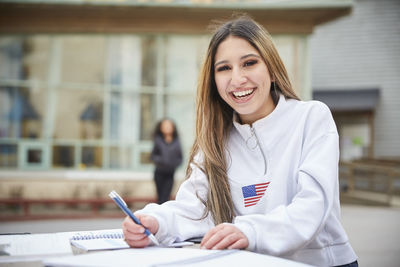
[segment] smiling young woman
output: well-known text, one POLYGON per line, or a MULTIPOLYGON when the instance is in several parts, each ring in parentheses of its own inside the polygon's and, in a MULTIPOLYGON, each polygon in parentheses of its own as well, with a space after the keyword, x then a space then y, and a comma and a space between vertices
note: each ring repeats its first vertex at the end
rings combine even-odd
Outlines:
MULTIPOLYGON (((243 249, 286 258, 318 266, 358 266, 357 259, 340 222, 340 208, 338 186, 338 163, 339 147, 337 130, 329 109, 325 104, 317 101, 301 102, 293 91, 285 68, 267 31, 250 18, 241 17, 221 25, 212 37, 199 78, 196 103, 196 134, 187 169, 187 180, 181 185, 175 201, 169 201, 162 205, 150 204, 136 214, 144 225, 164 244, 193 237, 204 236, 200 246, 207 249, 243 249)), ((124 237, 132 247, 145 247, 151 242, 143 232, 144 228, 127 218, 123 222, 124 237)))

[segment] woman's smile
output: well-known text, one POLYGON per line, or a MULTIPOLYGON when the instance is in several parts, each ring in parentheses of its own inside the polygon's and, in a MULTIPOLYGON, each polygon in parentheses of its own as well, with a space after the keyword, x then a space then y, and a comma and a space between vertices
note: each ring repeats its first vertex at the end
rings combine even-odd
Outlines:
POLYGON ((255 92, 257 88, 251 88, 249 89, 245 89, 233 91, 232 90, 231 94, 235 102, 240 103, 244 103, 248 101, 254 96, 254 92, 255 92))

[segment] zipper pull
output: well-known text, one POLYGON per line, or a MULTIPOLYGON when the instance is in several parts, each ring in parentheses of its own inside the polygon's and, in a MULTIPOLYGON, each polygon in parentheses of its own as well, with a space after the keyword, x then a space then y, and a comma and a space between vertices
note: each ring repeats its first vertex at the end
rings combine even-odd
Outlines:
POLYGON ((254 150, 258 145, 258 140, 255 134, 255 131, 253 127, 250 127, 251 133, 250 137, 246 140, 246 145, 249 149, 254 150))

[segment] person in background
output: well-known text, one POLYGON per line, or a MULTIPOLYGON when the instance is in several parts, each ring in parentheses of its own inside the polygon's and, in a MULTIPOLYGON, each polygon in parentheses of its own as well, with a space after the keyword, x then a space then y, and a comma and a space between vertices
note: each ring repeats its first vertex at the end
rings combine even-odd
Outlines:
POLYGON ((182 152, 179 138, 176 126, 172 120, 168 119, 164 119, 157 123, 154 133, 154 145, 151 154, 151 159, 155 164, 154 182, 155 181, 158 199, 158 204, 162 204, 170 199, 171 191, 173 186, 175 169, 182 163, 182 152))
POLYGON ((149 204, 142 210, 136 212, 143 226, 135 224, 129 217, 122 224, 126 242, 133 247, 144 247, 150 245, 150 239, 144 234, 144 225, 163 245, 204 235, 200 245, 203 249, 243 249, 289 259, 317 266, 358 266, 357 257, 340 222, 340 210, 338 176, 339 146, 337 130, 329 108, 319 101, 300 101, 292 86, 285 67, 267 31, 253 20, 247 17, 239 17, 218 27, 211 39, 199 78, 196 106, 196 134, 187 169, 187 179, 181 186, 174 201, 169 201, 163 205, 149 204))

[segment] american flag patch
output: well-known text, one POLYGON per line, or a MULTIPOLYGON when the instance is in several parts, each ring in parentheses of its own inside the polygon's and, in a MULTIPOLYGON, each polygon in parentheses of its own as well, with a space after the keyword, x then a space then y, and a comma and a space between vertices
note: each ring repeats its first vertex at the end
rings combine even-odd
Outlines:
POLYGON ((267 183, 260 183, 242 187, 242 189, 244 200, 244 207, 247 207, 252 206, 257 204, 264 194, 270 182, 265 182, 267 183))

